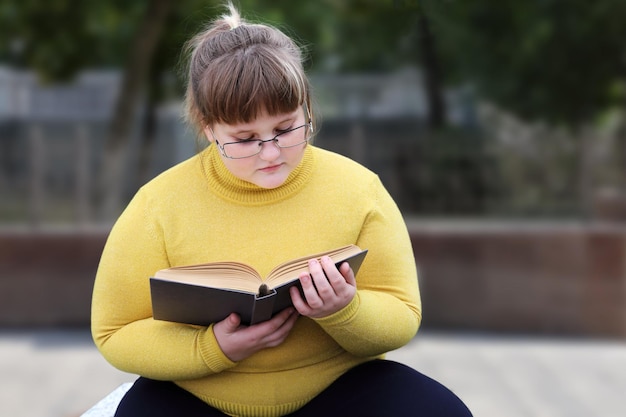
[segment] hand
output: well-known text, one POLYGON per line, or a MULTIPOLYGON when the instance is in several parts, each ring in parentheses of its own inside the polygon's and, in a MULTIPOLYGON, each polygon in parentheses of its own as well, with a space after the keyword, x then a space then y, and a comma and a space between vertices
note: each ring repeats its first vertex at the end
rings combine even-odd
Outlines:
POLYGON ((290 293, 294 306, 301 315, 313 318, 321 318, 332 314, 347 306, 356 294, 356 281, 352 270, 346 261, 338 269, 330 257, 325 256, 321 259, 321 263, 314 259, 309 261, 309 274, 305 273, 299 276, 304 294, 304 299, 296 287, 290 288, 290 293))
POLYGON ((263 349, 277 346, 283 343, 289 334, 295 323, 299 315, 293 308, 287 308, 276 315, 271 319, 264 322, 249 326, 242 326, 239 316, 234 313, 230 315, 225 319, 216 323, 213 327, 213 331, 219 345, 223 352, 231 361, 236 362, 240 361, 263 349))

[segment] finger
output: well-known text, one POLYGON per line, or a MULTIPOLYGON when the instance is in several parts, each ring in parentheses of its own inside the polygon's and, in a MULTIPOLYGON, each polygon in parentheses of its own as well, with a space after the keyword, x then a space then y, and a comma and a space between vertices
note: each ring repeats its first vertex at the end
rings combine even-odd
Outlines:
POLYGON ((300 316, 293 308, 288 309, 289 314, 286 320, 281 323, 279 327, 269 334, 264 338, 263 343, 265 347, 272 347, 277 346, 283 342, 286 339, 298 318, 300 316))
POLYGON ((228 333, 233 333, 240 327, 241 321, 240 317, 236 313, 232 313, 224 320, 225 328, 224 330, 228 333))
POLYGON ((274 332, 284 324, 291 316, 295 311, 293 307, 289 307, 284 309, 277 314, 269 320, 259 324, 267 327, 268 332, 274 332))
POLYGON ((356 279, 353 271, 348 262, 343 262, 340 266, 339 271, 349 285, 356 287, 356 279))
MULTIPOLYGON (((325 271, 322 267, 322 264, 318 260, 314 259, 309 261, 309 268, 312 279, 316 289, 317 293, 322 300, 327 300, 331 298, 335 295, 335 291, 328 278, 325 271)), ((331 274, 334 272, 332 270, 333 268, 338 275, 340 275, 330 260, 330 266, 326 260, 326 266, 331 274)))
POLYGON ((285 336, 290 332, 298 318, 300 316, 296 310, 292 308, 289 308, 289 315, 285 321, 281 323, 280 327, 273 333, 277 335, 283 334, 285 336))
POLYGON ((334 262, 331 258, 326 256, 321 259, 321 264, 322 266, 328 281, 336 293, 338 289, 342 289, 346 284, 346 280, 343 274, 339 271, 334 262))
POLYGON ((261 345, 279 329, 289 318, 294 311, 294 309, 290 307, 281 311, 269 320, 252 325, 243 330, 242 335, 251 345, 261 345))
POLYGON ((329 257, 322 257, 322 265, 335 294, 332 299, 324 299, 328 302, 324 306, 330 308, 327 312, 332 312, 336 308, 340 308, 346 305, 346 302, 352 299, 356 291, 354 275, 348 263, 344 261, 338 269, 334 261, 329 257))
MULTIPOLYGON (((295 307, 299 314, 306 315, 310 314, 310 309, 308 305, 304 299, 302 295, 296 286, 290 288, 290 294, 292 303, 294 307, 295 307)), ((305 275, 308 276, 308 274, 305 275)), ((302 277, 301 280, 302 283, 302 277)))
MULTIPOLYGON (((302 287, 304 295, 304 300, 308 307, 313 309, 321 307, 323 305, 323 301, 320 297, 317 289, 313 282, 313 277, 309 274, 304 273, 300 276, 300 280, 302 287)), ((300 309, 300 313, 305 314, 304 312, 300 309)))

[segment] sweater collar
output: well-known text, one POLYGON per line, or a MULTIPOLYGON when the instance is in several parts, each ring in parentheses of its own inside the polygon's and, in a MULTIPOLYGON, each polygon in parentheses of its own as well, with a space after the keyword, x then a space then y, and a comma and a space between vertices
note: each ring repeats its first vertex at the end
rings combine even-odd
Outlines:
POLYGON ((212 145, 205 149, 200 156, 205 176, 210 190, 217 195, 229 201, 242 204, 259 205, 276 202, 289 197, 302 188, 310 178, 313 170, 313 164, 314 158, 312 146, 309 144, 305 149, 302 161, 289 175, 285 182, 279 187, 272 189, 266 189, 235 177, 223 163, 216 146, 212 145))

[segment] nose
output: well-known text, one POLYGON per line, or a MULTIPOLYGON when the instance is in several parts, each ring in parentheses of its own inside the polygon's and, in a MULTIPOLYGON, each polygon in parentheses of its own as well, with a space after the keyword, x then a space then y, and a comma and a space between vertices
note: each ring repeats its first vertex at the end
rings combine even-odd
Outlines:
POLYGON ((261 148, 259 155, 261 159, 269 161, 276 159, 280 154, 281 150, 277 143, 276 139, 265 140, 260 144, 261 148))

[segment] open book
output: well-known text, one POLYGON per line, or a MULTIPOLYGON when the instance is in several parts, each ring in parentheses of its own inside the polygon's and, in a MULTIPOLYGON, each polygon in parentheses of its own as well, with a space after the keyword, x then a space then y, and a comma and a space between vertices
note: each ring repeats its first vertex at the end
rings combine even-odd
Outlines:
POLYGON ((264 279, 251 266, 237 262, 220 262, 174 267, 158 271, 150 279, 153 315, 154 319, 200 325, 208 325, 222 320, 235 311, 241 318, 242 324, 249 325, 267 320, 280 311, 292 305, 289 288, 296 285, 302 293, 298 275, 308 271, 308 260, 328 255, 338 266, 347 261, 356 275, 368 251, 353 245, 349 245, 340 248, 292 260, 278 265, 264 279))

